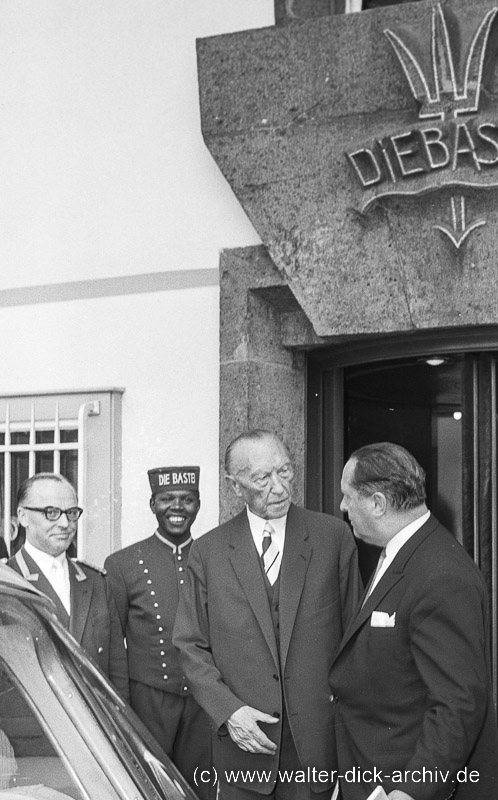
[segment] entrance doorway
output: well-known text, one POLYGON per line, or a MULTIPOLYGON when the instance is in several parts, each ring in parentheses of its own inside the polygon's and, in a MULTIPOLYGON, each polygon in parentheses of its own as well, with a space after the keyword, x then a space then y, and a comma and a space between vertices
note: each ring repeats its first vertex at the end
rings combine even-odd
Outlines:
MULTIPOLYGON (((462 542, 462 357, 437 356, 402 360, 350 367, 344 370, 344 436, 345 454, 349 454, 363 445, 381 441, 391 441, 406 447, 426 470, 428 505, 441 522, 462 542)), ((368 578, 378 559, 378 549, 359 544, 361 563, 364 580, 368 578)))
MULTIPOLYGON (((354 449, 376 441, 391 441, 408 448, 427 472, 428 507, 462 544, 481 569, 488 587, 492 627, 493 676, 495 697, 498 689, 498 406, 497 402, 498 344, 494 339, 494 349, 487 351, 466 350, 463 337, 441 351, 423 342, 376 347, 375 357, 365 358, 372 354, 372 342, 356 347, 343 347, 310 353, 308 361, 307 503, 310 507, 340 516, 340 481, 344 463, 354 449), (400 356, 403 346, 412 352, 407 356, 400 356), (378 358, 383 349, 385 358, 378 358)), ((362 578, 366 583, 378 560, 378 549, 358 542, 362 578)))

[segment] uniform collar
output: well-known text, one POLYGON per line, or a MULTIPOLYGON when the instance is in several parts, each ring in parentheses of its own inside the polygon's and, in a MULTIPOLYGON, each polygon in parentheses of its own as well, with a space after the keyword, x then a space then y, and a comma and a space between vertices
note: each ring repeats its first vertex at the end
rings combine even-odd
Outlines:
POLYGON ((183 549, 189 545, 192 541, 191 535, 186 541, 179 545, 176 545, 166 538, 159 533, 159 530, 156 530, 155 535, 160 541, 168 546, 172 550, 173 554, 181 553, 183 549))
POLYGON ((49 574, 54 562, 60 562, 64 568, 66 566, 67 560, 65 551, 58 556, 55 557, 41 550, 26 540, 24 544, 24 549, 37 564, 45 575, 49 574))

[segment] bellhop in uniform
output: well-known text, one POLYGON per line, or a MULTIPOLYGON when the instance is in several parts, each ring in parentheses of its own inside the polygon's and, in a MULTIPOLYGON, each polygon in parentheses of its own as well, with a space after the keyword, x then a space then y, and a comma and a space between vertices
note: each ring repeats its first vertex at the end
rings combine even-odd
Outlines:
POLYGON ((192 541, 191 528, 200 507, 199 486, 199 467, 165 467, 150 470, 148 474, 151 491, 150 506, 159 526, 153 535, 109 556, 105 563, 127 644, 128 664, 132 707, 180 771, 203 800, 213 793, 209 783, 194 783, 194 771, 210 769, 210 725, 208 719, 194 699, 182 671, 171 638, 180 595, 184 588, 187 562, 192 541))
POLYGON ((54 601, 58 618, 109 678, 124 700, 129 700, 127 660, 121 625, 104 570, 74 559, 67 558, 66 553, 76 534, 77 522, 82 510, 78 508, 75 491, 66 479, 55 473, 38 473, 25 481, 19 489, 17 517, 26 530, 26 543, 7 564, 21 574, 54 601))
POLYGON ((356 547, 350 530, 344 521, 296 507, 291 501, 293 468, 285 445, 269 431, 252 431, 237 438, 227 449, 226 470, 231 486, 248 507, 236 517, 192 543, 185 590, 180 601, 174 637, 194 693, 214 722, 213 761, 220 783, 220 800, 249 800, 255 793, 287 800, 331 799, 335 752, 328 672, 359 594, 356 547), (294 781, 281 778, 286 770, 295 775, 294 781))

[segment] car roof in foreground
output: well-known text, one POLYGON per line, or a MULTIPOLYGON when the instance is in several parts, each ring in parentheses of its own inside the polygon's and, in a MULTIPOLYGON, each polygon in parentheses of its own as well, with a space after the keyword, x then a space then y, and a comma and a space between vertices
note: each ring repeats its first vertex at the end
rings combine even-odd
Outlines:
POLYGON ((55 616, 56 607, 52 600, 40 591, 31 583, 20 575, 14 570, 0 561, 0 597, 5 595, 17 598, 31 608, 35 607, 46 618, 50 618, 55 616))

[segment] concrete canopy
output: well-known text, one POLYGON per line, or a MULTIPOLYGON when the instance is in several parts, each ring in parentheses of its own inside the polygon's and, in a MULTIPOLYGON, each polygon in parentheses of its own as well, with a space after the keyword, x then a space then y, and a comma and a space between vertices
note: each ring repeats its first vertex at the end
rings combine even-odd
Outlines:
POLYGON ((273 261, 320 337, 497 323, 496 234, 498 219, 498 103, 495 59, 498 17, 490 2, 457 0, 438 4, 426 1, 377 9, 359 14, 323 17, 280 28, 270 28, 205 39, 197 42, 203 135, 208 148, 259 233, 273 261), (426 82, 424 98, 409 81, 426 82), (463 95, 474 100, 464 109, 463 95))

